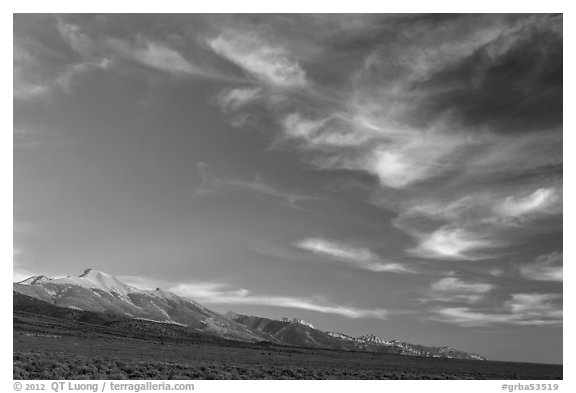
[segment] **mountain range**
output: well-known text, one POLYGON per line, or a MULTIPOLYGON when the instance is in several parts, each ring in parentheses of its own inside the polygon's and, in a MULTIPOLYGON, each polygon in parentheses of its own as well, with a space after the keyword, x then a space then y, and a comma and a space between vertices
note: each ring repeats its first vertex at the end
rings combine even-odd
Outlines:
POLYGON ((317 329, 310 323, 300 319, 280 318, 272 319, 229 312, 224 315, 211 310, 195 301, 181 297, 171 292, 158 288, 154 290, 137 288, 124 283, 112 275, 92 269, 87 269, 79 276, 69 276, 61 278, 51 278, 44 276, 34 276, 13 285, 13 291, 17 294, 37 299, 36 310, 49 309, 54 306, 69 309, 117 316, 135 320, 141 320, 177 326, 188 329, 194 332, 231 340, 259 343, 271 343, 284 345, 342 350, 379 352, 402 355, 465 359, 486 360, 482 356, 457 350, 447 347, 432 347, 413 344, 395 340, 388 341, 372 334, 355 337, 335 332, 327 332, 317 329))

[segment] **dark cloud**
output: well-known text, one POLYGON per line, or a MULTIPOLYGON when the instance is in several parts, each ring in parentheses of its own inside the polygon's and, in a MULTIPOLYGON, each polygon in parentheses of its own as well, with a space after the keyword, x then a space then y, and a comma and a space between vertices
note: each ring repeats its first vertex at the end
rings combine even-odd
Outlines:
POLYGON ((482 46, 466 57, 430 76, 427 80, 412 85, 412 91, 428 94, 418 106, 405 115, 406 119, 416 119, 420 124, 431 121, 434 117, 448 113, 455 116, 467 126, 488 127, 492 130, 503 133, 547 130, 562 127, 563 44, 561 28, 561 19, 557 17, 548 17, 532 26, 529 18, 526 26, 498 37, 482 46))

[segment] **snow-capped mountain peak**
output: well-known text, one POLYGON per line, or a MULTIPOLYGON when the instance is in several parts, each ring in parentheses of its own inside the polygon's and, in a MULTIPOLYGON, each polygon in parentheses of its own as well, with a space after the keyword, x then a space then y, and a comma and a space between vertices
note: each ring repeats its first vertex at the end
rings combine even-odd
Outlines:
POLYGON ((13 285, 13 291, 26 296, 32 297, 56 306, 77 310, 112 313, 128 318, 183 325, 200 332, 205 332, 226 338, 247 341, 270 341, 294 345, 353 350, 374 350, 403 355, 469 359, 484 359, 479 355, 471 354, 445 347, 427 347, 394 340, 388 341, 372 334, 356 337, 334 332, 323 332, 315 328, 310 323, 298 318, 287 318, 271 319, 228 313, 227 318, 209 309, 190 299, 183 298, 171 292, 160 289, 139 289, 126 284, 109 274, 93 269, 87 269, 80 275, 53 279, 43 276, 34 276, 13 285), (278 331, 278 320, 284 322, 278 331), (309 328, 303 329, 297 325, 303 325, 309 328))
POLYGON ((131 293, 139 293, 143 291, 125 284, 113 276, 109 274, 93 269, 87 269, 79 276, 69 276, 62 278, 52 280, 53 283, 58 284, 67 284, 80 286, 85 288, 98 289, 113 294, 117 294, 124 298, 125 298, 131 293))
POLYGON ((183 325, 195 330, 219 335, 226 338, 250 341, 261 341, 263 337, 231 321, 190 299, 182 298, 171 292, 160 289, 139 289, 124 283, 112 275, 93 269, 88 269, 78 276, 70 276, 54 279, 43 278, 39 276, 29 278, 23 282, 13 284, 13 290, 21 294, 35 298, 56 306, 86 311, 111 313, 130 318, 166 323, 183 325))
POLYGON ((34 285, 39 284, 53 280, 43 275, 36 275, 38 276, 33 276, 19 282, 20 284, 29 285, 34 285))

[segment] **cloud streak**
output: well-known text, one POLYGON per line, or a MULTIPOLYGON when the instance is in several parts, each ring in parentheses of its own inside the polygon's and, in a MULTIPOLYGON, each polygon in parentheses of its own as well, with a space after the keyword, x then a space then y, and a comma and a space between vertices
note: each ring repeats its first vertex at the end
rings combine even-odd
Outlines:
POLYGON ((553 253, 538 256, 533 262, 519 266, 519 271, 522 276, 530 280, 543 281, 550 281, 563 282, 563 254, 558 252, 551 252, 553 253))
POLYGON ((217 100, 224 111, 228 113, 236 111, 257 100, 262 97, 262 89, 249 87, 251 88, 238 88, 226 89, 219 93, 217 97, 217 100))
POLYGON ((421 299, 426 302, 432 301, 437 302, 477 303, 484 299, 486 295, 494 289, 494 285, 488 283, 478 282, 470 282, 454 277, 446 277, 432 283, 425 299, 421 299))
MULTIPOLYGON (((46 49, 37 39, 20 39, 14 42, 14 98, 21 100, 30 100, 48 96, 51 93, 61 91, 71 95, 73 79, 81 75, 96 71, 115 71, 128 63, 140 65, 153 70, 176 77, 209 79, 228 82, 238 82, 242 80, 221 71, 214 60, 215 56, 211 51, 194 41, 177 40, 178 44, 174 41, 152 34, 140 33, 136 35, 113 36, 109 31, 103 31, 101 25, 88 23, 83 25, 67 22, 66 17, 60 16, 50 19, 58 38, 65 45, 58 47, 57 54, 55 48, 46 49), (50 64, 50 67, 42 67, 42 64, 50 64)), ((34 17, 24 18, 18 21, 24 26, 28 23, 36 23, 34 17)))
POLYGON ((269 45, 260 38, 254 34, 231 33, 229 34, 223 34, 211 39, 207 40, 208 45, 215 53, 232 62, 258 81, 272 87, 287 88, 295 88, 304 87, 307 83, 306 74, 297 61, 291 58, 290 53, 281 47, 269 45))
POLYGON ((61 90, 67 93, 71 93, 73 80, 76 76, 93 71, 100 70, 107 70, 111 65, 112 61, 108 58, 104 58, 99 60, 85 62, 74 64, 68 67, 58 76, 56 80, 56 84, 61 88, 61 90))
POLYGON ((63 39, 74 51, 85 59, 87 64, 94 64, 96 58, 101 57, 108 59, 121 59, 131 61, 143 65, 152 69, 176 76, 181 76, 222 79, 228 79, 214 68, 203 64, 201 65, 191 61, 182 53, 168 44, 144 35, 139 35, 134 39, 126 39, 104 36, 91 37, 76 25, 59 21, 58 29, 63 39))
POLYGON ((431 233, 418 235, 418 240, 419 244, 416 248, 408 249, 407 252, 411 255, 422 258, 453 260, 477 260, 489 258, 491 256, 481 254, 474 251, 493 247, 498 243, 491 241, 474 232, 462 228, 450 226, 444 226, 431 233))
POLYGON ((438 315, 432 319, 442 322, 455 324, 466 327, 484 327, 496 325, 541 326, 562 326, 562 308, 558 301, 562 299, 562 294, 523 293, 511 294, 513 295, 495 312, 477 311, 467 307, 455 307, 439 308, 433 311, 438 315))
POLYGON ((209 166, 202 162, 197 165, 197 173, 200 180, 200 185, 195 191, 196 195, 207 196, 212 195, 229 190, 235 190, 242 189, 250 191, 256 194, 278 199, 280 199, 288 205, 294 208, 300 208, 300 203, 307 201, 320 199, 318 197, 299 194, 282 190, 272 186, 264 181, 260 176, 256 176, 253 180, 246 180, 231 178, 219 177, 209 174, 209 166))
MULTIPOLYGON (((341 72, 350 77, 352 89, 347 93, 333 94, 334 100, 320 103, 311 98, 321 95, 318 84, 306 83, 307 77, 300 65, 283 49, 277 36, 271 34, 266 43, 250 29, 235 36, 224 33, 208 43, 217 53, 233 62, 264 85, 281 87, 294 86, 305 87, 306 95, 296 97, 284 96, 281 104, 271 105, 262 103, 276 119, 273 146, 285 144, 301 152, 304 159, 318 169, 359 171, 370 174, 378 181, 380 190, 373 192, 378 205, 398 213, 397 228, 413 237, 416 246, 406 248, 406 255, 439 260, 480 260, 502 255, 500 250, 517 241, 512 239, 516 226, 526 227, 541 219, 561 214, 561 195, 558 177, 538 175, 543 171, 554 171, 561 163, 561 123, 551 117, 545 127, 535 130, 526 125, 524 133, 512 133, 511 129, 525 124, 517 106, 535 97, 517 86, 532 86, 546 97, 548 90, 562 87, 555 70, 562 36, 557 27, 559 22, 548 16, 522 18, 494 17, 444 19, 441 28, 431 19, 417 25, 408 25, 402 18, 391 21, 400 32, 409 30, 408 36, 399 35, 363 53, 363 61, 341 72), (539 64, 550 64, 550 71, 535 65, 513 81, 500 80, 497 67, 513 67, 517 56, 531 52, 535 46, 543 49, 532 54, 539 64), (513 89, 505 99, 494 87, 508 82, 513 89), (551 72, 546 86, 538 77, 546 72, 551 72), (491 111, 507 121, 494 122, 491 111)), ((226 92, 225 112, 233 116, 259 101, 257 90, 238 90, 226 92)), ((366 23, 366 30, 375 29, 373 23, 366 23)))
POLYGON ((540 188, 527 195, 515 197, 509 196, 500 204, 495 207, 495 211, 500 215, 506 218, 519 218, 541 214, 544 214, 552 208, 557 207, 557 203, 561 200, 558 191, 554 188, 540 188))
POLYGON ((127 59, 131 60, 156 70, 163 71, 174 75, 187 76, 192 76, 213 77, 215 76, 211 71, 203 69, 193 64, 183 57, 182 54, 166 45, 145 38, 141 38, 135 43, 131 43, 117 39, 109 39, 108 45, 120 55, 127 59))
POLYGON ((231 290, 220 284, 210 285, 200 284, 181 284, 171 288, 171 291, 183 296, 192 298, 206 304, 237 304, 294 308, 314 311, 323 313, 334 314, 354 319, 363 318, 387 319, 390 313, 384 309, 366 309, 330 303, 320 298, 307 298, 276 296, 256 295, 245 289, 231 290))
POLYGON ((390 316, 391 312, 385 309, 368 309, 347 305, 337 304, 329 301, 322 297, 299 297, 256 294, 249 290, 241 288, 233 288, 226 284, 217 282, 189 282, 177 283, 159 282, 155 280, 150 280, 146 278, 129 276, 119 278, 125 282, 136 287, 154 287, 160 284, 182 297, 189 298, 202 304, 218 304, 267 306, 283 308, 293 308, 314 311, 322 313, 338 315, 353 319, 367 318, 378 319, 386 319, 390 316))
POLYGON ((414 271, 401 264, 393 262, 388 262, 383 260, 367 248, 361 248, 355 247, 339 242, 318 238, 309 238, 296 243, 295 246, 301 249, 313 252, 315 254, 348 264, 362 270, 374 272, 414 273, 414 271))
POLYGON ((54 54, 43 48, 38 48, 36 42, 29 40, 16 41, 14 45, 14 98, 21 100, 27 100, 45 97, 56 91, 64 92, 68 94, 72 93, 73 79, 87 73, 100 70, 108 70, 112 63, 112 59, 102 55, 102 51, 98 51, 95 43, 91 38, 84 34, 78 26, 58 21, 57 29, 61 37, 75 53, 74 59, 61 53, 58 57, 62 59, 59 63, 50 67, 41 67, 46 57, 54 57, 54 54))
POLYGON ((20 100, 28 100, 43 96, 49 91, 48 83, 39 66, 39 62, 26 47, 24 43, 15 40, 13 51, 13 98, 20 100))

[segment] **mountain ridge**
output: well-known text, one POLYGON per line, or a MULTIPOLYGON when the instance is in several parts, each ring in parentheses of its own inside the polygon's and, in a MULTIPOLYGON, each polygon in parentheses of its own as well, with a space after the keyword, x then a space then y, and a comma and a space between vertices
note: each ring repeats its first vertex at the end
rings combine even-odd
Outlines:
POLYGON ((129 318, 184 325, 200 332, 218 335, 224 338, 255 342, 267 339, 259 334, 195 302, 183 298, 171 292, 159 289, 155 290, 141 289, 127 285, 109 274, 92 269, 86 269, 82 275, 52 279, 44 276, 34 276, 22 281, 13 284, 13 291, 47 302, 56 306, 95 312, 110 312, 129 318))
POLYGON ((313 324, 302 319, 282 317, 273 319, 261 317, 243 315, 230 311, 223 315, 207 308, 194 300, 181 297, 175 293, 158 288, 154 290, 137 288, 126 284, 112 275, 93 269, 86 269, 81 275, 58 278, 51 278, 42 275, 34 276, 13 284, 14 292, 40 300, 54 306, 100 313, 110 313, 126 318, 185 326, 195 331, 228 339, 251 342, 268 342, 286 345, 345 350, 382 352, 401 355, 486 360, 482 356, 472 353, 468 353, 447 347, 427 347, 396 340, 388 341, 373 334, 366 334, 358 337, 354 337, 335 332, 325 332, 315 328, 313 324))
POLYGON ((438 347, 413 344, 397 340, 388 341, 370 333, 357 337, 353 337, 342 333, 332 332, 324 332, 304 324, 299 323, 297 318, 285 321, 277 319, 271 319, 262 317, 250 316, 233 313, 234 320, 256 330, 262 330, 286 342, 290 342, 292 332, 300 325, 300 329, 304 329, 305 338, 292 344, 303 344, 314 347, 330 347, 334 349, 346 349, 382 352, 401 355, 459 359, 486 360, 486 358, 475 353, 470 353, 447 347, 438 347), (333 339, 346 342, 351 345, 342 346, 329 339, 333 339), (275 323, 285 323, 283 327, 271 326, 275 323), (316 331, 312 335, 311 331, 316 331))

